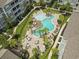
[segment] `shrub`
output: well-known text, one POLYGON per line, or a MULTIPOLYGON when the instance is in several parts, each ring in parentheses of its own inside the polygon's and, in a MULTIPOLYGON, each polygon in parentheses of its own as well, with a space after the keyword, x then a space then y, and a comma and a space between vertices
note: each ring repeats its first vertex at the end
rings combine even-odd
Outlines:
POLYGON ((58 19, 58 21, 57 19, 58 24, 62 24, 62 21, 58 19))

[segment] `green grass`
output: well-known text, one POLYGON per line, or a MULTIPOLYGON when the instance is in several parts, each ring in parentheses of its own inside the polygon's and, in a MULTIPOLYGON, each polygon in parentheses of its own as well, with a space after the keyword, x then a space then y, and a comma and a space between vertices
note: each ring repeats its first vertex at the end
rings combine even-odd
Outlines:
POLYGON ((24 19, 24 21, 18 26, 16 30, 16 34, 19 34, 21 36, 18 38, 22 40, 23 39, 25 35, 27 30, 28 30, 30 25, 32 24, 28 23, 32 21, 32 14, 34 11, 29 15, 28 15, 26 19, 24 19))
MULTIPOLYGON (((25 20, 24 18, 24 21, 18 26, 16 30, 16 34, 19 34, 20 35, 19 39, 23 39, 26 33, 26 32, 29 28, 30 25, 32 25, 28 23, 32 21, 32 16, 35 11, 36 14, 37 10, 34 10, 30 15, 29 14, 25 20)), ((48 12, 49 11, 53 13, 60 13, 58 11, 50 9, 50 8, 46 9, 43 9, 44 12, 48 12)))
POLYGON ((52 55, 51 59, 58 59, 58 55, 52 55))
POLYGON ((29 27, 33 24, 29 23, 32 21, 32 17, 33 13, 36 13, 37 11, 38 10, 34 10, 26 17, 28 18, 24 19, 24 21, 18 26, 16 30, 16 34, 19 34, 20 37, 19 38, 20 40, 24 39, 26 33, 29 29, 29 27))
POLYGON ((57 48, 53 48, 55 49, 52 49, 52 54, 51 59, 58 59, 58 54, 59 50, 57 48))

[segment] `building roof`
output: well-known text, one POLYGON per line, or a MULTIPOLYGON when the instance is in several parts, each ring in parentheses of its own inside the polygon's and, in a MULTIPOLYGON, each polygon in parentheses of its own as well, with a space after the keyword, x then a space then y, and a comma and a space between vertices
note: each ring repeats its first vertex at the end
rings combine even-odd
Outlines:
POLYGON ((10 2, 14 0, 0 0, 0 7, 2 7, 9 3, 10 2))
MULTIPOLYGON (((79 59, 79 12, 73 12, 72 16, 71 17, 70 21, 64 33, 64 35, 63 35, 65 40, 68 40, 66 47, 64 52, 63 59, 79 59)), ((79 10, 78 9, 78 11, 79 11, 79 10)))
POLYGON ((21 59, 19 57, 7 49, 1 49, 0 52, 0 59, 21 59))

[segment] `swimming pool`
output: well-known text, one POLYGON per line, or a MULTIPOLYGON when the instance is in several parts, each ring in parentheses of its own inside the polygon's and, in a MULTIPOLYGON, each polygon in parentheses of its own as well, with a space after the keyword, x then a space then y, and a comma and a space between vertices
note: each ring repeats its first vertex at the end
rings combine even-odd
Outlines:
POLYGON ((36 19, 41 21, 45 19, 46 17, 44 13, 40 14, 39 14, 35 16, 36 19))
POLYGON ((53 15, 48 17, 44 16, 46 15, 41 14, 39 15, 38 15, 35 17, 36 19, 41 21, 42 25, 42 27, 35 30, 33 34, 40 37, 41 34, 42 36, 43 32, 42 33, 38 30, 41 30, 45 28, 47 28, 49 32, 53 30, 54 30, 55 25, 54 24, 54 23, 50 21, 54 20, 54 16, 53 15))

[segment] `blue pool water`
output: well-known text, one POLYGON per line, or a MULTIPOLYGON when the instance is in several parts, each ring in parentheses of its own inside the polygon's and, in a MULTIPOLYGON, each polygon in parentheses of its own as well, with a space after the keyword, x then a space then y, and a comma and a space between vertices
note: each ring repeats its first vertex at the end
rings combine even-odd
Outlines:
POLYGON ((42 27, 37 29, 37 30, 35 30, 33 34, 40 37, 40 35, 44 34, 38 30, 40 30, 45 29, 43 28, 47 28, 49 32, 53 30, 55 26, 53 25, 55 24, 50 21, 53 20, 54 20, 54 16, 51 16, 47 17, 43 15, 37 15, 36 18, 41 21, 41 22, 43 26, 42 27))
POLYGON ((46 19, 42 21, 43 27, 43 28, 47 28, 50 32, 53 28, 54 30, 54 24, 51 23, 50 19, 46 19))
POLYGON ((45 14, 39 14, 35 16, 36 19, 41 21, 45 19, 46 18, 45 14))

